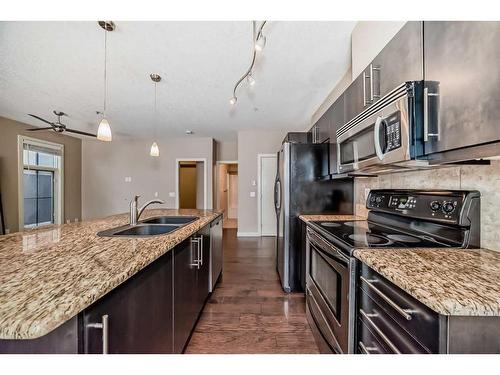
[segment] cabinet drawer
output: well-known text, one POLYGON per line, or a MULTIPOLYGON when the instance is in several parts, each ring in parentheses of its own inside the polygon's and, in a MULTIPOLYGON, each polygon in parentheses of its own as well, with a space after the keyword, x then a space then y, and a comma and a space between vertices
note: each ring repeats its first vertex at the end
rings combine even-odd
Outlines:
MULTIPOLYGON (((406 332, 411 335, 414 339, 433 353, 439 353, 439 314, 438 314, 396 286, 364 264, 362 264, 360 268, 359 288, 402 328, 406 332)), ((360 292, 360 308, 363 308, 362 303, 365 302, 361 296, 364 295, 360 292)))
POLYGON ((394 354, 390 349, 383 344, 366 324, 360 319, 357 320, 358 326, 358 337, 357 344, 356 353, 361 354, 394 354))
POLYGON ((393 353, 411 354, 418 353, 430 353, 430 350, 424 347, 402 327, 388 314, 371 298, 361 289, 358 289, 359 301, 358 317, 362 321, 373 331, 381 343, 393 353))

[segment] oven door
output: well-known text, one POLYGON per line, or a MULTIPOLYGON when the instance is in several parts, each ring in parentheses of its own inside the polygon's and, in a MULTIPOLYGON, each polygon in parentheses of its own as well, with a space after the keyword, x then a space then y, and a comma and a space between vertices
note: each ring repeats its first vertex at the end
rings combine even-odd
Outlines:
POLYGON ((348 353, 349 298, 349 258, 315 232, 308 228, 307 237, 307 250, 308 254, 307 265, 307 304, 317 329, 321 332, 323 340, 327 342, 334 352, 341 353, 348 353))
POLYGON ((337 132, 337 152, 339 173, 345 173, 355 171, 375 172, 379 169, 386 169, 388 165, 392 165, 405 162, 411 159, 410 149, 411 123, 412 114, 409 108, 408 86, 401 86, 340 128, 337 132))

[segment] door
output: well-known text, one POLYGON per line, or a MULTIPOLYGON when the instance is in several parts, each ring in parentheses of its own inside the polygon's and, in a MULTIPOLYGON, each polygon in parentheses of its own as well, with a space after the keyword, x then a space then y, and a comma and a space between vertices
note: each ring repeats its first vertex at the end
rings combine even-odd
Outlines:
POLYGON ((262 236, 275 236, 277 232, 276 223, 276 217, 274 203, 274 186, 277 170, 277 159, 275 155, 270 156, 260 156, 260 163, 260 220, 261 226, 260 231, 262 236))
POLYGON ((238 188, 238 175, 233 173, 228 174, 228 192, 227 196, 228 200, 228 218, 237 218, 238 216, 237 210, 238 206, 238 200, 237 196, 238 188))
POLYGON ((500 69, 498 69, 498 59, 500 55, 500 22, 439 22, 424 22, 424 72, 427 90, 424 94, 428 107, 428 112, 423 115, 428 124, 424 123, 425 153, 433 153, 500 140, 500 133, 497 128, 500 115, 500 69), (427 138, 425 134, 427 124, 427 138))
POLYGON ((174 353, 182 353, 198 316, 198 305, 196 296, 197 284, 197 268, 198 250, 195 238, 190 238, 175 248, 174 253, 174 347, 173 349, 174 353))
POLYGON ((173 353, 173 288, 172 281, 173 267, 172 251, 161 257, 120 286, 83 311, 84 329, 84 352, 92 354, 103 353, 107 341, 107 352, 112 353, 134 354, 139 353, 173 353))

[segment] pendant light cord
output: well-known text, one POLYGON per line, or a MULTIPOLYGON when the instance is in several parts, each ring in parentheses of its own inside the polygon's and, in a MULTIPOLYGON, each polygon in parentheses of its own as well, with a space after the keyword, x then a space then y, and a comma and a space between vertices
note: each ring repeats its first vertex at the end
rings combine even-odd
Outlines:
POLYGON ((104 45, 105 49, 104 54, 104 101, 103 116, 106 117, 106 110, 107 84, 107 31, 105 28, 104 45))

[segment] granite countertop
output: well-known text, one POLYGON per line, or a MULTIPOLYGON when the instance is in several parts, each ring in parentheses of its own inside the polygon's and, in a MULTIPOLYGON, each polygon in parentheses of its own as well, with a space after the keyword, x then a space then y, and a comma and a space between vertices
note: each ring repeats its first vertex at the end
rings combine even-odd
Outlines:
POLYGON ((98 231, 128 224, 128 214, 122 214, 99 219, 55 226, 0 236, 0 339, 31 339, 43 336, 67 321, 103 296, 219 216, 222 212, 210 210, 187 210, 154 209, 144 211, 140 220, 156 216, 178 215, 198 216, 198 220, 168 234, 144 238, 117 238, 96 236, 98 231))
POLYGON ((393 249, 357 249, 354 253, 355 257, 436 312, 443 315, 470 316, 500 316, 500 252, 478 249, 408 248, 393 249))
POLYGON ((307 222, 316 221, 343 221, 362 220, 366 220, 365 218, 358 216, 352 215, 348 215, 326 214, 318 214, 316 215, 301 215, 300 214, 299 219, 307 223, 307 222))

